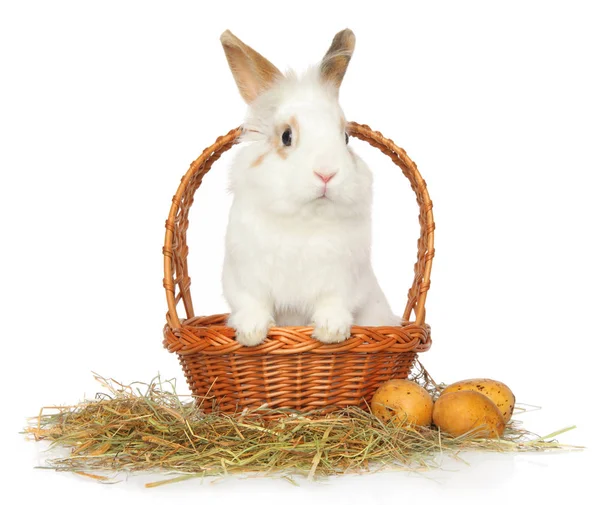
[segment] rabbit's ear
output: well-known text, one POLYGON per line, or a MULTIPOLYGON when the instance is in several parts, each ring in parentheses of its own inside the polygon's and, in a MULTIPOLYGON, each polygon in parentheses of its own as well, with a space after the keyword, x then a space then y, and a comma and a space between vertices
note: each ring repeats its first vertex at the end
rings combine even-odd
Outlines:
POLYGON ((332 42, 330 47, 322 61, 320 66, 321 74, 324 80, 333 83, 339 89, 354 50, 355 44, 355 34, 349 29, 345 29, 336 34, 332 42))
POLYGON ((250 47, 245 44, 228 30, 222 34, 220 39, 224 49, 227 60, 241 95, 245 101, 249 104, 270 87, 277 78, 282 77, 281 72, 269 61, 250 47))

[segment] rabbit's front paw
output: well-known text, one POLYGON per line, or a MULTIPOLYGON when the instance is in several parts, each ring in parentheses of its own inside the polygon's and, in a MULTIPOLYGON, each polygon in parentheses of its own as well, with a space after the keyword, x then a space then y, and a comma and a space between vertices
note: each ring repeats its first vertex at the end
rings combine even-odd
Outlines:
POLYGON ((275 325, 273 318, 269 313, 260 314, 253 311, 239 311, 229 316, 228 324, 236 330, 236 340, 241 344, 245 346, 256 346, 260 344, 266 339, 269 329, 275 325))
POLYGON ((348 311, 339 309, 335 311, 321 311, 315 314, 313 323, 315 327, 312 337, 324 343, 336 343, 341 342, 350 337, 350 332, 352 324, 352 314, 348 311))

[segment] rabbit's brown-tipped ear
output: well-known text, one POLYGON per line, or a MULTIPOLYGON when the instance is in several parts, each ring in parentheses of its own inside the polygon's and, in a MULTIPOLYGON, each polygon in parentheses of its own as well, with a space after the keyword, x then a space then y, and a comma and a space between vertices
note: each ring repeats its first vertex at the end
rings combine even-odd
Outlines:
POLYGON ((282 77, 281 72, 270 62, 257 52, 245 44, 227 29, 220 37, 228 63, 242 97, 249 104, 270 87, 277 78, 282 77))
POLYGON ((322 61, 320 67, 322 76, 324 80, 333 83, 339 89, 354 50, 355 44, 355 34, 349 29, 345 29, 336 34, 332 42, 330 47, 322 61))

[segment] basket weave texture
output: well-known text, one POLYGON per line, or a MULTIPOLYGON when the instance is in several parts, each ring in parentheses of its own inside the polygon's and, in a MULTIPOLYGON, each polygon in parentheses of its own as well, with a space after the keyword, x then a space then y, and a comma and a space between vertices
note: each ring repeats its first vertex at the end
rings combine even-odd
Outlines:
POLYGON ((188 215, 196 191, 215 161, 235 144, 241 132, 238 128, 219 138, 192 163, 175 194, 167 222, 164 249, 164 286, 167 296, 168 310, 163 343, 166 349, 177 354, 192 393, 205 410, 218 409, 226 413, 264 406, 302 410, 322 409, 329 410, 350 405, 366 406, 379 384, 393 378, 407 378, 418 352, 429 350, 431 343, 430 328, 425 322, 425 302, 430 283, 434 230, 432 206, 425 182, 405 151, 366 125, 348 123, 348 134, 367 142, 387 155, 404 173, 416 195, 419 208, 420 235, 413 279, 403 317, 406 323, 396 327, 352 327, 350 338, 339 344, 324 344, 312 338, 313 327, 272 327, 265 342, 255 347, 245 347, 237 343, 234 330, 226 324, 228 314, 199 317, 194 316, 187 262, 188 250, 186 235, 189 224, 188 215), (181 302, 187 317, 180 318, 176 309, 181 302))

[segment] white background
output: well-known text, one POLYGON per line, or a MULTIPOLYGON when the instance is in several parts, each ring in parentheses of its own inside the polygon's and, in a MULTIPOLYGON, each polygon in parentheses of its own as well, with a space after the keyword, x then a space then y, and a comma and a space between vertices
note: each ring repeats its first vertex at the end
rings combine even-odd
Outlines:
MULTIPOLYGON (((600 116, 598 61, 600 19, 593 2, 276 2, 229 2, 3 2, 0 11, 0 181, 2 280, 2 441, 3 495, 16 491, 22 503, 154 503, 218 501, 257 503, 271 497, 290 503, 337 500, 351 503, 450 502, 524 503, 545 498, 576 499, 592 489, 592 467, 597 467, 597 407, 598 203, 600 116), (347 118, 372 125, 406 149, 428 183, 436 222, 436 252, 427 307, 435 344, 421 359, 436 380, 446 382, 482 376, 500 379, 513 389, 519 401, 544 407, 521 417, 525 427, 541 435, 575 424, 578 428, 560 437, 563 443, 589 446, 585 451, 554 454, 464 455, 470 465, 446 461, 445 470, 416 475, 392 473, 334 479, 324 484, 303 483, 300 488, 272 479, 231 479, 215 484, 194 481, 147 491, 136 477, 109 487, 79 476, 32 469, 42 458, 38 447, 18 433, 41 406, 75 403, 100 391, 91 371, 126 382, 176 377, 182 394, 188 393, 176 358, 161 347, 165 308, 161 249, 170 200, 190 162, 219 135, 240 124, 245 110, 223 55, 218 36, 227 27, 282 68, 302 68, 321 59, 336 31, 349 26, 357 33, 357 47, 340 94, 347 118)), ((402 312, 416 251, 417 207, 406 179, 384 156, 352 140, 375 172, 374 267, 396 311, 402 312)), ((225 188, 228 156, 206 177, 192 210, 189 237, 193 295, 198 314, 226 311, 219 284, 223 234, 229 201, 225 188)))

